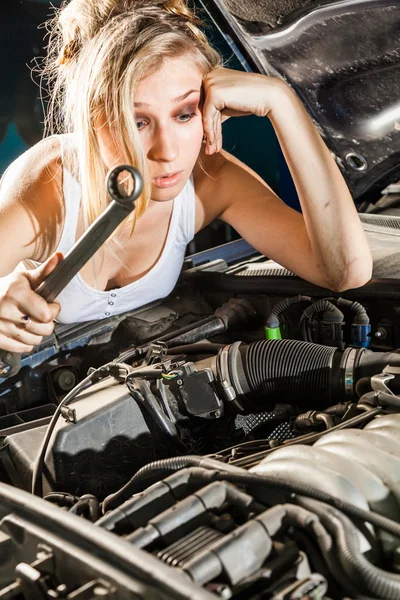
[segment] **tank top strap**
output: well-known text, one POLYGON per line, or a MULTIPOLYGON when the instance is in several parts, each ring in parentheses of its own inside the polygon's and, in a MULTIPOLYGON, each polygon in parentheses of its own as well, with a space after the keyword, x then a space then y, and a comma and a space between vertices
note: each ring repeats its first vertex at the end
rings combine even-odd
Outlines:
POLYGON ((195 233, 195 209, 196 205, 195 198, 195 191, 194 184, 193 175, 191 175, 186 184, 184 190, 184 196, 182 204, 183 218, 181 224, 184 230, 184 237, 187 245, 194 237, 195 233))
POLYGON ((58 245, 57 250, 66 254, 75 243, 77 225, 79 213, 81 197, 81 186, 77 180, 66 166, 67 138, 69 136, 59 135, 61 151, 62 169, 62 186, 65 214, 63 231, 58 245))

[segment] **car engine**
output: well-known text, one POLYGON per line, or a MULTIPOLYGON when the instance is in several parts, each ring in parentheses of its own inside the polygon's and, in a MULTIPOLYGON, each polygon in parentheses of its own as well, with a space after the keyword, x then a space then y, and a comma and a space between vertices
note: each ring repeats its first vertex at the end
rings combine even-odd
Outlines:
POLYGON ((362 289, 336 294, 304 282, 238 241, 228 245, 215 261, 206 253, 188 260, 176 289, 167 300, 100 322, 58 327, 30 356, 23 356, 20 373, 0 381, 0 516, 0 598, 260 598, 270 599, 331 598, 400 598, 400 577, 398 571, 400 440, 400 343, 400 289, 395 279, 375 279, 362 289))

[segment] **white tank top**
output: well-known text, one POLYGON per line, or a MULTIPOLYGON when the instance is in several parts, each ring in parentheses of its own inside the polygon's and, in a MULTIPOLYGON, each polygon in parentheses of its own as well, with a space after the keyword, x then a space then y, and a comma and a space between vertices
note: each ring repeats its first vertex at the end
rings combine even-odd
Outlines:
MULTIPOLYGON (((181 270, 187 244, 193 239, 195 230, 195 195, 193 179, 191 175, 180 194, 173 201, 173 209, 166 241, 161 255, 155 265, 139 279, 123 287, 103 291, 93 288, 86 284, 79 273, 75 276, 57 298, 62 307, 56 321, 63 323, 72 323, 105 318, 138 308, 156 300, 167 296, 175 286, 181 270)), ((63 171, 63 191, 65 206, 65 219, 63 231, 57 250, 65 255, 75 243, 77 224, 81 194, 80 184, 64 166, 63 171)))

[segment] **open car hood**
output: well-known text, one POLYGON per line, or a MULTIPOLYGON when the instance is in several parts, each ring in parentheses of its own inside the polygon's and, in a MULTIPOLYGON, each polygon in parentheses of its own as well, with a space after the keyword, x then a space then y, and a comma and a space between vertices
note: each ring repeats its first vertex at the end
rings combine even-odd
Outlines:
POLYGON ((287 81, 294 89, 310 114, 340 167, 355 200, 367 193, 369 197, 379 193, 387 184, 399 178, 400 126, 400 104, 397 92, 400 88, 400 40, 398 34, 400 19, 399 3, 395 0, 348 0, 336 2, 320 0, 201 0, 202 4, 235 52, 246 69, 279 77, 287 81))
MULTIPOLYGON (((257 252, 242 239, 189 256, 171 296, 132 311, 89 323, 60 324, 0 380, 0 598, 11 600, 172 600, 374 600, 400 599, 399 555, 400 521, 400 216, 361 214, 374 257, 374 279, 364 287, 339 294, 308 283, 257 252)), ((366 1, 294 5, 263 2, 230 9, 211 1, 207 7, 245 67, 285 78, 296 90, 316 122, 341 167, 355 198, 382 188, 396 176, 395 93, 388 87, 397 77, 396 53, 389 48, 395 29, 395 3, 366 1)))

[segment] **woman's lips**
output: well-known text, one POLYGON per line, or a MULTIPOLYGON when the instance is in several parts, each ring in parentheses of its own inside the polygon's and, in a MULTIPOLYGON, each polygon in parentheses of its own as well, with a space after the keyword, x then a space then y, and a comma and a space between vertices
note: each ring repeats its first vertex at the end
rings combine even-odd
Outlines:
POLYGON ((158 187, 163 188, 167 188, 175 186, 179 182, 181 175, 182 171, 174 173, 167 177, 158 177, 153 179, 153 183, 158 187))

